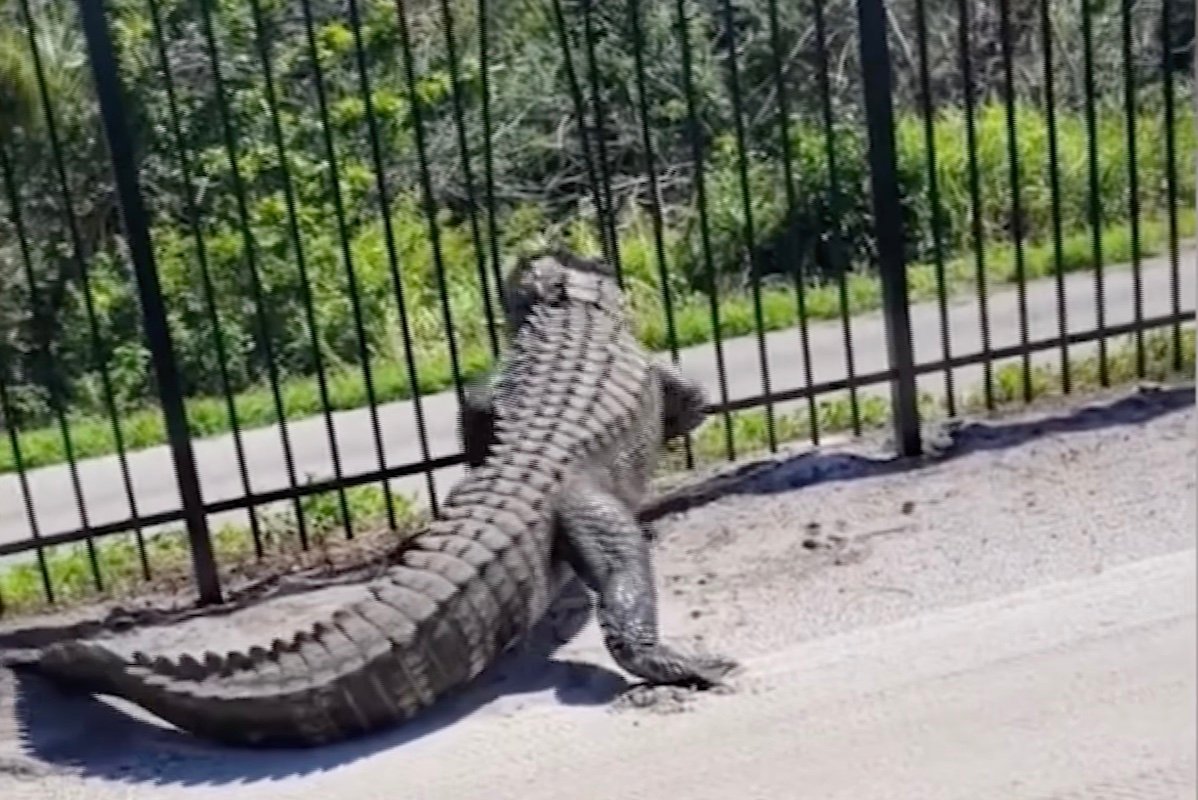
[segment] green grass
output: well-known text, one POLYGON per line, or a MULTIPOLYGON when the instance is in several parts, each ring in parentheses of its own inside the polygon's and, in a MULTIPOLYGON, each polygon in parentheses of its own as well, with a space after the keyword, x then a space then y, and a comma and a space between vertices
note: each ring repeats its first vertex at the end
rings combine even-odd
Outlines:
MULTIPOLYGON (((224 577, 243 571, 247 564, 270 567, 272 559, 310 564, 331 560, 329 555, 343 539, 334 493, 305 497, 302 503, 313 550, 305 556, 299 552, 294 517, 290 511, 263 513, 265 562, 258 562, 248 528, 227 525, 213 532, 214 546, 224 577)), ((96 541, 96 556, 106 583, 103 593, 94 587, 87 545, 78 543, 48 549, 45 559, 59 606, 129 595, 144 590, 140 556, 132 533, 122 533, 96 541)), ((190 581, 190 560, 183 531, 169 530, 149 538, 145 546, 157 585, 187 587, 190 581)), ((1154 381, 1193 379, 1195 363, 1195 333, 1183 330, 1180 374, 1173 370, 1172 336, 1162 330, 1145 335, 1146 365, 1144 379, 1154 381)), ((0 593, 6 613, 30 613, 46 607, 41 575, 35 560, 0 568, 0 593)), ((359 487, 347 491, 356 528, 385 546, 397 540, 385 527, 383 491, 377 487, 359 487)), ((738 457, 760 454, 768 449, 764 411, 756 408, 731 415, 738 457)), ((698 465, 713 464, 725 459, 723 419, 717 416, 703 425, 692 440, 698 465)), ((1108 350, 1109 383, 1115 387, 1139 381, 1134 344, 1129 335, 1108 350)), ((1023 404, 1021 370, 1019 364, 1007 364, 994 371, 995 401, 998 409, 1017 408, 1023 404)), ((821 432, 831 433, 850 430, 850 407, 846 398, 832 397, 817 402, 821 432)), ((1097 357, 1076 358, 1070 365, 1074 393, 1081 394, 1100 388, 1097 357)), ((811 438, 806 409, 776 416, 778 441, 797 441, 811 438)), ((1032 371, 1033 400, 1062 396, 1061 374, 1054 367, 1038 366, 1032 371)), ((889 402, 877 396, 862 396, 860 410, 863 429, 878 429, 890 423, 889 402)), ((426 512, 409 498, 394 494, 401 533, 414 530, 427 519, 426 512)), ((925 394, 920 397, 921 413, 925 422, 945 417, 946 412, 941 397, 925 394)), ((962 412, 980 415, 987 410, 979 386, 963 395, 962 412)), ((683 469, 681 447, 673 447, 662 462, 662 474, 683 469)))
MULTIPOLYGON (((677 346, 686 347, 710 342, 714 335, 706 295, 696 293, 674 300, 677 346)), ((639 337, 653 350, 663 351, 670 345, 659 294, 653 287, 633 285, 632 304, 639 337)), ((74 458, 81 459, 113 454, 116 450, 109 418, 79 415, 68 419, 74 458)), ((26 470, 66 461, 63 439, 57 425, 18 432, 22 464, 26 470)), ((135 450, 165 443, 167 437, 159 409, 145 408, 125 413, 119 421, 127 450, 135 450)), ((231 428, 223 397, 197 397, 186 401, 189 429, 196 438, 228 433, 231 428)), ((291 421, 322 413, 316 379, 306 376, 285 381, 280 388, 286 420, 291 421)), ((762 289, 763 327, 768 331, 785 329, 797 323, 796 297, 792 287, 772 285, 762 289)), ((751 295, 745 290, 721 297, 720 334, 726 338, 754 333, 755 318, 751 295)), ((246 429, 277 423, 270 389, 261 386, 236 395, 234 399, 239 424, 246 429)), ((361 408, 368 404, 360 370, 346 369, 329 375, 330 408, 334 411, 361 408)), ((379 359, 373 363, 376 397, 381 402, 409 399, 412 393, 402 362, 379 359)), ((419 365, 421 395, 444 390, 453 386, 452 368, 444 349, 427 350, 419 365)), ((876 276, 853 270, 846 279, 850 314, 879 309, 882 289, 876 276)), ((806 288, 807 315, 811 321, 835 320, 841 315, 838 286, 826 283, 806 288)), ((985 250, 987 280, 993 285, 1011 283, 1015 277, 1012 244, 992 242, 985 250)), ((1062 267, 1067 273, 1092 268, 1091 235, 1084 231, 1062 237, 1062 267)), ((1103 229, 1102 246, 1106 263, 1126 262, 1132 257, 1130 226, 1116 223, 1103 229)), ((1055 272, 1055 254, 1051 243, 1037 242, 1024 246, 1027 280, 1047 277, 1055 272)), ((907 271, 912 302, 934 300, 938 289, 934 264, 912 264, 907 271)), ((952 259, 945 264, 946 291, 954 295, 971 290, 976 282, 972 255, 952 259)), ((1162 253, 1167 244, 1167 227, 1163 219, 1145 219, 1141 225, 1141 252, 1145 257, 1162 253)), ((461 363, 466 379, 480 375, 491 361, 483 342, 466 342, 461 363)), ((0 441, 0 473, 16 470, 16 457, 8 440, 0 441)), ((1191 209, 1179 214, 1180 235, 1190 238, 1195 232, 1195 215, 1191 209)), ((637 243, 635 239, 625 240, 625 248, 637 243)))

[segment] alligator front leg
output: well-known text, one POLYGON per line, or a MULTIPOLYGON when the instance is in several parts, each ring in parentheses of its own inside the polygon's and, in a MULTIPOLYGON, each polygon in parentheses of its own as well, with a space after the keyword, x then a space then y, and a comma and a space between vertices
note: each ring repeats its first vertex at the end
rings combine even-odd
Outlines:
POLYGON ((578 479, 564 491, 559 511, 559 528, 563 555, 586 585, 599 596, 598 619, 609 652, 622 669, 653 684, 686 684, 706 688, 717 685, 737 665, 734 661, 718 656, 685 655, 659 641, 656 595, 649 543, 636 519, 619 499, 584 479, 578 479))

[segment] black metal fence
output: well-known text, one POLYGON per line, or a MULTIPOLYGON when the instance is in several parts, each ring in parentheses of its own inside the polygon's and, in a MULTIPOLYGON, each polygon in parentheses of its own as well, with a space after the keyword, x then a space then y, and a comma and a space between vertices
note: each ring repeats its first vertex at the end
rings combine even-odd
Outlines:
POLYGON ((24 607, 147 577, 186 553, 202 601, 220 598, 217 561, 262 558, 282 546, 306 550, 338 535, 406 525, 415 494, 436 511, 439 485, 461 461, 454 425, 464 381, 481 373, 503 346, 498 311, 501 263, 546 233, 616 264, 644 341, 710 386, 713 417, 676 456, 684 466, 890 422, 900 452, 919 452, 921 420, 1145 377, 1191 372, 1194 220, 1193 6, 1164 0, 1096 4, 1086 0, 630 0, 602 4, 581 0, 312 0, 213 4, 207 0, 17 0, 0 10, 0 424, 0 558, 0 604, 24 607))

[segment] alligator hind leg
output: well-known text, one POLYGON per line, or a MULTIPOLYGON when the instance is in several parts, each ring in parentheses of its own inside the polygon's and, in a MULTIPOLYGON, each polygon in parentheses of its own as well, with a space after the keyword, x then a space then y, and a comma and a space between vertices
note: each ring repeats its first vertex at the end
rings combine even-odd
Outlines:
POLYGON ((652 368, 656 374, 662 390, 662 418, 663 424, 662 439, 666 441, 687 435, 700 425, 705 419, 706 390, 699 383, 685 376, 672 364, 661 362, 654 362, 652 368))
POLYGON ((622 669, 653 684, 686 684, 706 688, 716 685, 737 666, 734 661, 717 656, 686 655, 659 641, 656 595, 651 558, 651 547, 635 517, 617 497, 580 479, 564 490, 559 511, 559 528, 563 555, 586 585, 599 596, 597 617, 609 652, 622 669))
POLYGON ((463 387, 463 403, 460 409, 458 424, 459 437, 468 466, 473 469, 482 465, 495 442, 495 414, 493 384, 495 375, 490 373, 463 387))

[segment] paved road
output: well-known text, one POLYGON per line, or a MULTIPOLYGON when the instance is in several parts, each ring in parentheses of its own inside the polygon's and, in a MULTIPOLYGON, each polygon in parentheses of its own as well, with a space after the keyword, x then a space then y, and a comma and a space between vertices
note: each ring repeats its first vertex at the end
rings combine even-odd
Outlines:
MULTIPOLYGON (((138 511, 147 514, 178 508, 179 501, 169 451, 163 445, 129 455, 138 511)), ((115 455, 81 462, 79 469, 91 525, 123 520, 131 514, 115 455)), ((66 466, 53 466, 28 473, 42 535, 73 529, 81 525, 66 466)), ((206 501, 217 501, 242 494, 231 435, 196 441, 195 450, 206 501)), ((248 431, 243 436, 252 486, 257 492, 278 489, 288 484, 277 426, 248 431)), ((353 410, 333 415, 345 475, 377 469, 378 459, 366 410, 353 410)), ((313 417, 288 425, 300 481, 332 477, 333 470, 323 418, 313 417)), ((402 401, 380 407, 386 462, 389 466, 420 460, 420 451, 410 402, 402 401)), ((756 337, 750 336, 724 342, 729 399, 751 397, 763 391, 756 337)), ((797 328, 767 334, 767 353, 774 392, 805 385, 797 328)), ((817 383, 842 379, 847 375, 842 329, 838 321, 811 326, 812 375, 817 383)), ((457 453, 456 428, 457 403, 452 391, 424 398, 431 453, 435 457, 457 453)), ((880 315, 874 312, 851 320, 857 375, 886 369, 884 329, 880 315)), ((0 475, 0 543, 29 538, 30 532, 16 475, 0 475)), ((1034 340, 1057 335, 1056 290, 1052 279, 1030 284, 1028 291, 1029 336, 1034 340)), ((1068 276, 1066 290, 1069 331, 1089 331, 1096 326, 1094 280, 1089 272, 1068 276)), ((971 296, 958 299, 950 306, 950 331, 954 356, 981 351, 978 305, 971 296)), ((989 305, 993 348, 1019 343, 1016 290, 1008 286, 992 294, 989 305)), ((940 360, 940 321, 935 303, 913 305, 911 310, 915 354, 920 361, 940 360)), ((1143 275, 1144 314, 1154 316, 1170 313, 1170 273, 1166 260, 1145 260, 1143 275)), ((1133 308, 1131 271, 1123 267, 1109 267, 1105 293, 1108 325, 1130 322, 1133 308)), ((707 386, 714 399, 719 400, 719 382, 712 345, 689 348, 680 355, 683 369, 707 386)), ((1195 252, 1185 251, 1181 269, 1183 308, 1194 309, 1195 252)), ((395 490, 426 497, 424 477, 415 476, 391 482, 395 490)), ((981 367, 971 366, 954 371, 959 385, 975 385, 981 381, 981 367)), ((460 468, 451 468, 438 472, 439 492, 461 476, 460 468)), ((936 394, 944 390, 940 374, 922 377, 920 387, 936 394)), ((1035 363, 1057 363, 1056 350, 1037 354, 1035 363)), ((245 519, 242 511, 215 516, 214 522, 245 519)), ((1072 347, 1079 356, 1092 350, 1093 344, 1072 347)), ((865 393, 885 393, 888 387, 878 386, 865 393)), ((802 406, 793 402, 780 407, 785 410, 802 406)))

